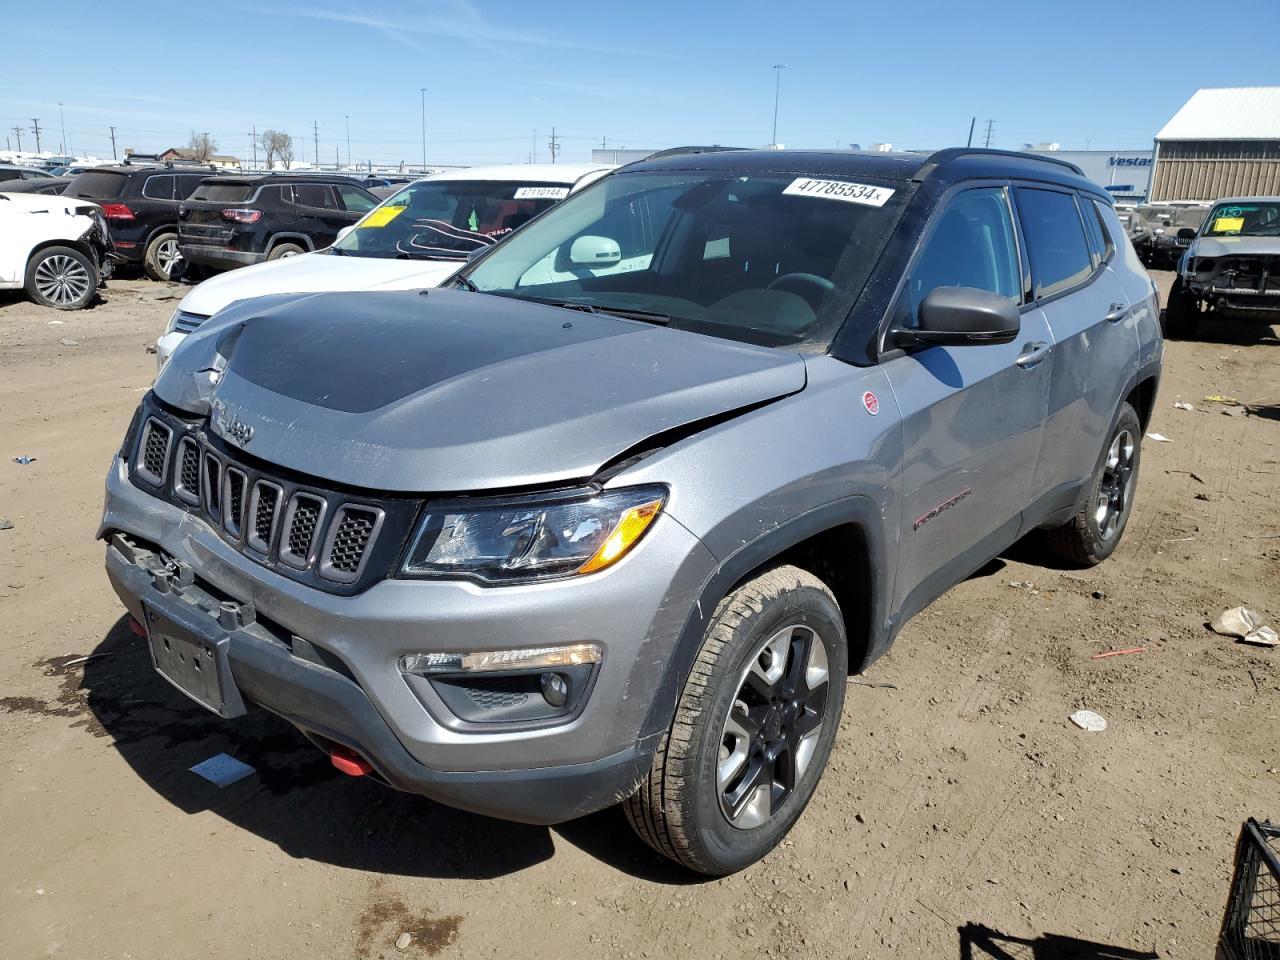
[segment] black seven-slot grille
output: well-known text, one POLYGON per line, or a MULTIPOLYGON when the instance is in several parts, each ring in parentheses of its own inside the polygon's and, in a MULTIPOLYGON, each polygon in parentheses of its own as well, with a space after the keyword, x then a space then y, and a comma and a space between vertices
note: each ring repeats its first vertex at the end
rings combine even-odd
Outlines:
POLYGON ((419 501, 358 496, 317 487, 310 483, 276 475, 230 455, 220 442, 211 440, 196 427, 151 415, 143 421, 129 466, 140 487, 197 513, 243 554, 289 577, 334 592, 353 592, 388 574, 416 514, 419 501))

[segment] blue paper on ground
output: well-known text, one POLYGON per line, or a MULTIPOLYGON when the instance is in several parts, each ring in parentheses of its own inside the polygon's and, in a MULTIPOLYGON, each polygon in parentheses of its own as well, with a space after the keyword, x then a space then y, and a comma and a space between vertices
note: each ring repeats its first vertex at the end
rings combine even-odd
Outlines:
POLYGON ((256 772, 254 768, 225 753, 220 753, 190 768, 191 771, 222 788, 238 781, 256 772))

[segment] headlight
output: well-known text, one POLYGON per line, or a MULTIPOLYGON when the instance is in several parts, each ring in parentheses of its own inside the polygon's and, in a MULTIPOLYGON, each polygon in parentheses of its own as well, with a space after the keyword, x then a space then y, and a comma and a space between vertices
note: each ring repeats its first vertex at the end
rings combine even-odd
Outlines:
POLYGON ((180 308, 174 310, 165 327, 165 334, 172 333, 176 327, 177 323, 182 312, 180 308))
POLYGON ((504 502, 458 501, 429 505, 401 573, 411 577, 468 577, 491 583, 507 583, 586 574, 604 569, 622 558, 639 540, 661 511, 667 493, 663 487, 648 486, 606 491, 587 491, 504 502))

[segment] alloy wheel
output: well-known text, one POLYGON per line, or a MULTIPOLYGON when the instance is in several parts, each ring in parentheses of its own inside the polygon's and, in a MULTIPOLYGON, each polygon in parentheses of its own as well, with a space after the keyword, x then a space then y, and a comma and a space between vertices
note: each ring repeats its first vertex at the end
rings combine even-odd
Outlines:
POLYGON ((732 826, 745 830, 760 826, 784 805, 811 762, 826 717, 829 671, 826 647, 811 627, 794 623, 775 632, 755 652, 739 680, 738 690, 722 731, 717 771, 717 788, 722 812, 732 826))
POLYGON ((179 246, 176 238, 167 238, 156 247, 156 261, 160 271, 165 277, 169 277, 174 265, 179 258, 179 246))
POLYGON ((91 280, 89 272, 83 264, 75 258, 62 254, 54 254, 40 262, 34 273, 34 283, 37 290, 44 299, 60 306, 69 305, 85 297, 90 290, 91 280))
POLYGON ((1130 484, 1133 472, 1135 438, 1128 429, 1123 429, 1116 434, 1106 456, 1095 502, 1094 515, 1099 537, 1104 541, 1111 539, 1119 528, 1129 506, 1130 484))

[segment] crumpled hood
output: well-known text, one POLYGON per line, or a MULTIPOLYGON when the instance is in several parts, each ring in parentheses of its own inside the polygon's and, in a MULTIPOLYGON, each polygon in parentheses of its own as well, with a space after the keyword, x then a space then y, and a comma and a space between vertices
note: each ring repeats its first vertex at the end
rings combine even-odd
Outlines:
POLYGON ((201 282, 182 299, 180 310, 206 317, 239 300, 270 294, 391 289, 413 289, 434 287, 464 264, 459 261, 434 261, 339 255, 318 252, 289 257, 228 271, 201 282))
POLYGON ((449 290, 424 293, 337 293, 239 303, 189 337, 154 383, 159 399, 195 414, 211 413, 212 431, 264 461, 342 484, 385 491, 437 493, 496 489, 586 479, 620 454, 665 431, 797 392, 805 387, 805 364, 798 354, 501 297, 449 290))
POLYGON ((97 203, 87 200, 46 194, 6 193, 0 183, 0 193, 5 194, 0 200, 0 212, 49 213, 76 215, 79 210, 87 211, 100 209, 97 203))
POLYGON ((1203 236, 1196 240, 1191 249, 1190 256, 1199 257, 1218 257, 1240 255, 1280 255, 1280 237, 1211 237, 1203 236))

